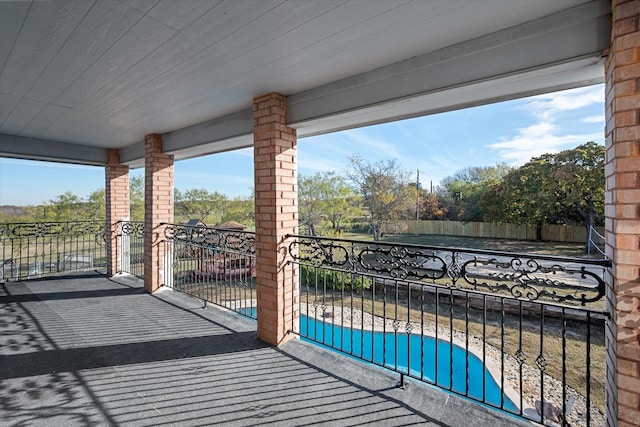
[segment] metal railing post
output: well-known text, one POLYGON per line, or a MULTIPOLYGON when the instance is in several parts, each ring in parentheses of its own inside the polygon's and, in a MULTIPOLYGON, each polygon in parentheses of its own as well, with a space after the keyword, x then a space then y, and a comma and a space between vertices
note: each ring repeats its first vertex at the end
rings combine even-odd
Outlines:
POLYGON ((121 272, 131 273, 131 239, 129 233, 123 233, 122 228, 123 230, 124 222, 120 222, 120 226, 121 262, 120 268, 121 272))

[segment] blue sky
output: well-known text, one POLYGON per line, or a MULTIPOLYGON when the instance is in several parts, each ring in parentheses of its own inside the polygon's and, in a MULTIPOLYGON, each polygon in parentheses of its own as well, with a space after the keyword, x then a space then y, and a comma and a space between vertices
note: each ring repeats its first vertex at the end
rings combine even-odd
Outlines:
MULTIPOLYGON (((298 140, 298 157, 299 175, 332 170, 339 171, 348 168, 348 158, 355 153, 373 161, 394 158, 406 169, 414 173, 419 168, 422 185, 427 189, 431 180, 434 186, 443 178, 469 166, 487 166, 502 162, 518 167, 534 156, 568 149, 589 141, 604 143, 604 85, 587 87, 395 122, 302 139, 298 140)), ((68 190, 82 198, 104 186, 104 168, 0 158, 0 205, 31 205, 45 203, 68 190)), ((250 195, 253 184, 253 162, 251 149, 240 150, 176 162, 175 167, 175 187, 181 190, 201 188, 226 194, 231 197, 250 195)), ((143 175, 143 168, 131 171, 132 176, 143 175)))

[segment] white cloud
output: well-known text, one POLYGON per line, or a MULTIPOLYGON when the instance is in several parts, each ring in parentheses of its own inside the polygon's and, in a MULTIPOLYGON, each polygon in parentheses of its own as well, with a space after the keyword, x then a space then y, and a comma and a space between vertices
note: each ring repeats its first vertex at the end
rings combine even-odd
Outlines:
POLYGON ((382 125, 378 128, 374 127, 348 130, 302 140, 299 145, 299 170, 302 174, 319 172, 334 171, 340 172, 349 169, 348 157, 358 153, 368 160, 374 161, 389 159, 396 159, 399 163, 411 176, 415 178, 415 171, 420 170, 422 185, 427 185, 432 180, 436 183, 444 177, 461 168, 459 159, 455 158, 455 152, 448 155, 437 149, 438 145, 425 143, 425 134, 430 129, 416 128, 416 120, 404 122, 398 122, 382 125), (382 126, 386 128, 387 136, 380 135, 382 126), (389 134, 395 139, 392 143, 389 134))
POLYGON ((588 87, 536 96, 528 99, 519 109, 523 110, 535 120, 533 124, 517 129, 514 136, 500 138, 499 142, 488 144, 489 148, 497 150, 500 158, 512 164, 522 164, 537 156, 570 148, 589 141, 601 141, 603 137, 602 130, 594 131, 592 124, 600 124, 604 122, 604 116, 593 114, 595 106, 604 104, 603 85, 588 87), (575 128, 569 129, 570 125, 575 125, 576 118, 568 119, 564 113, 583 109, 589 115, 577 121, 587 125, 584 133, 575 132, 575 128))
POLYGON ((524 132, 511 139, 502 141, 494 144, 490 144, 489 147, 500 150, 500 155, 503 160, 513 164, 524 164, 533 157, 539 156, 545 153, 555 152, 582 144, 588 141, 598 140, 602 138, 602 134, 589 134, 567 135, 559 136, 551 134, 542 135, 542 137, 534 135, 528 135, 524 132))
POLYGON ((589 116, 582 119, 582 122, 587 123, 599 123, 604 124, 605 122, 605 118, 604 114, 600 115, 594 116, 589 116))
POLYGON ((374 152, 383 153, 385 158, 391 158, 400 159, 402 156, 396 147, 396 143, 385 140, 386 139, 372 137, 372 133, 362 131, 358 129, 344 131, 342 134, 350 143, 357 146, 369 152, 374 152))
POLYGON ((525 109, 529 110, 532 114, 544 120, 554 120, 555 116, 561 112, 579 109, 595 104, 602 104, 604 101, 604 93, 602 85, 597 85, 540 95, 529 98, 529 100, 525 105, 525 109))

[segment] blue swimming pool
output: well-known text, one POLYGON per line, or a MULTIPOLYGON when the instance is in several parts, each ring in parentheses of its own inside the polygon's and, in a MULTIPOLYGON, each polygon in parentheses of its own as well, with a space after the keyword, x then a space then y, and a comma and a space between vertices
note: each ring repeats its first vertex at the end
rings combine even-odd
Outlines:
POLYGON ((346 353, 353 357, 360 359, 404 373, 412 377, 423 379, 439 386, 477 399, 516 413, 518 409, 504 393, 479 358, 461 347, 439 339, 436 346, 436 338, 415 334, 409 335, 405 333, 363 331, 316 320, 302 315, 300 321, 300 332, 302 337, 334 350, 346 353), (467 385, 467 371, 469 380, 467 385))
MULTIPOLYGON (((316 343, 332 350, 347 354, 352 357, 394 370, 456 392, 504 409, 513 412, 518 412, 517 406, 505 395, 488 370, 477 356, 454 344, 431 337, 404 333, 364 331, 335 325, 328 321, 316 320, 301 314, 300 319, 300 333, 302 339, 316 343)), ((247 310, 246 314, 255 316, 255 308, 247 310)))

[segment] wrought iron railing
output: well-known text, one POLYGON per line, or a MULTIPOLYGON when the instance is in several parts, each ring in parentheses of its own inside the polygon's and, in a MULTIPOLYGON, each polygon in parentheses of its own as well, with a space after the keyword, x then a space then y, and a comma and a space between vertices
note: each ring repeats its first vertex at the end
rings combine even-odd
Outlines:
POLYGON ((65 272, 98 269, 103 269, 106 265, 105 221, 76 221, 72 222, 0 223, 0 281, 15 280, 49 276, 65 272))
POLYGON ((190 226, 183 224, 166 224, 164 246, 165 259, 164 285, 200 299, 207 303, 211 303, 255 319, 256 315, 256 285, 255 233, 236 230, 220 229, 202 226, 190 226))
POLYGON ((118 244, 120 260, 120 272, 134 275, 140 277, 144 277, 144 222, 138 221, 120 221, 119 225, 118 244))
POLYGON ((598 232, 596 228, 590 225, 588 233, 587 253, 590 254, 594 253, 598 253, 603 256, 606 256, 604 248, 606 241, 604 236, 598 232))
POLYGON ((304 338, 399 373, 401 385, 407 377, 427 382, 493 407, 539 422, 550 420, 573 425, 600 425, 605 405, 604 342, 604 270, 610 263, 606 260, 587 260, 528 254, 370 242, 291 235, 287 243, 289 262, 299 265, 299 286, 301 323, 290 328, 304 338))
MULTIPOLYGON (((604 321, 608 316, 604 308, 604 269, 610 266, 609 260, 592 260, 481 250, 422 246, 289 235, 285 245, 288 261, 299 267, 294 286, 300 305, 301 320, 290 329, 304 338, 399 373, 402 386, 406 377, 427 382, 486 404, 538 422, 552 420, 573 425, 599 425, 605 408, 604 377, 604 321)), ((257 305, 255 287, 255 234, 249 232, 165 223, 162 253, 166 253, 163 285, 255 319, 257 305)), ((107 265, 104 222, 88 222, 0 224, 0 280, 16 280, 78 270, 101 268, 107 265)), ((121 222, 119 236, 122 271, 143 276, 143 224, 138 222, 121 222)))

